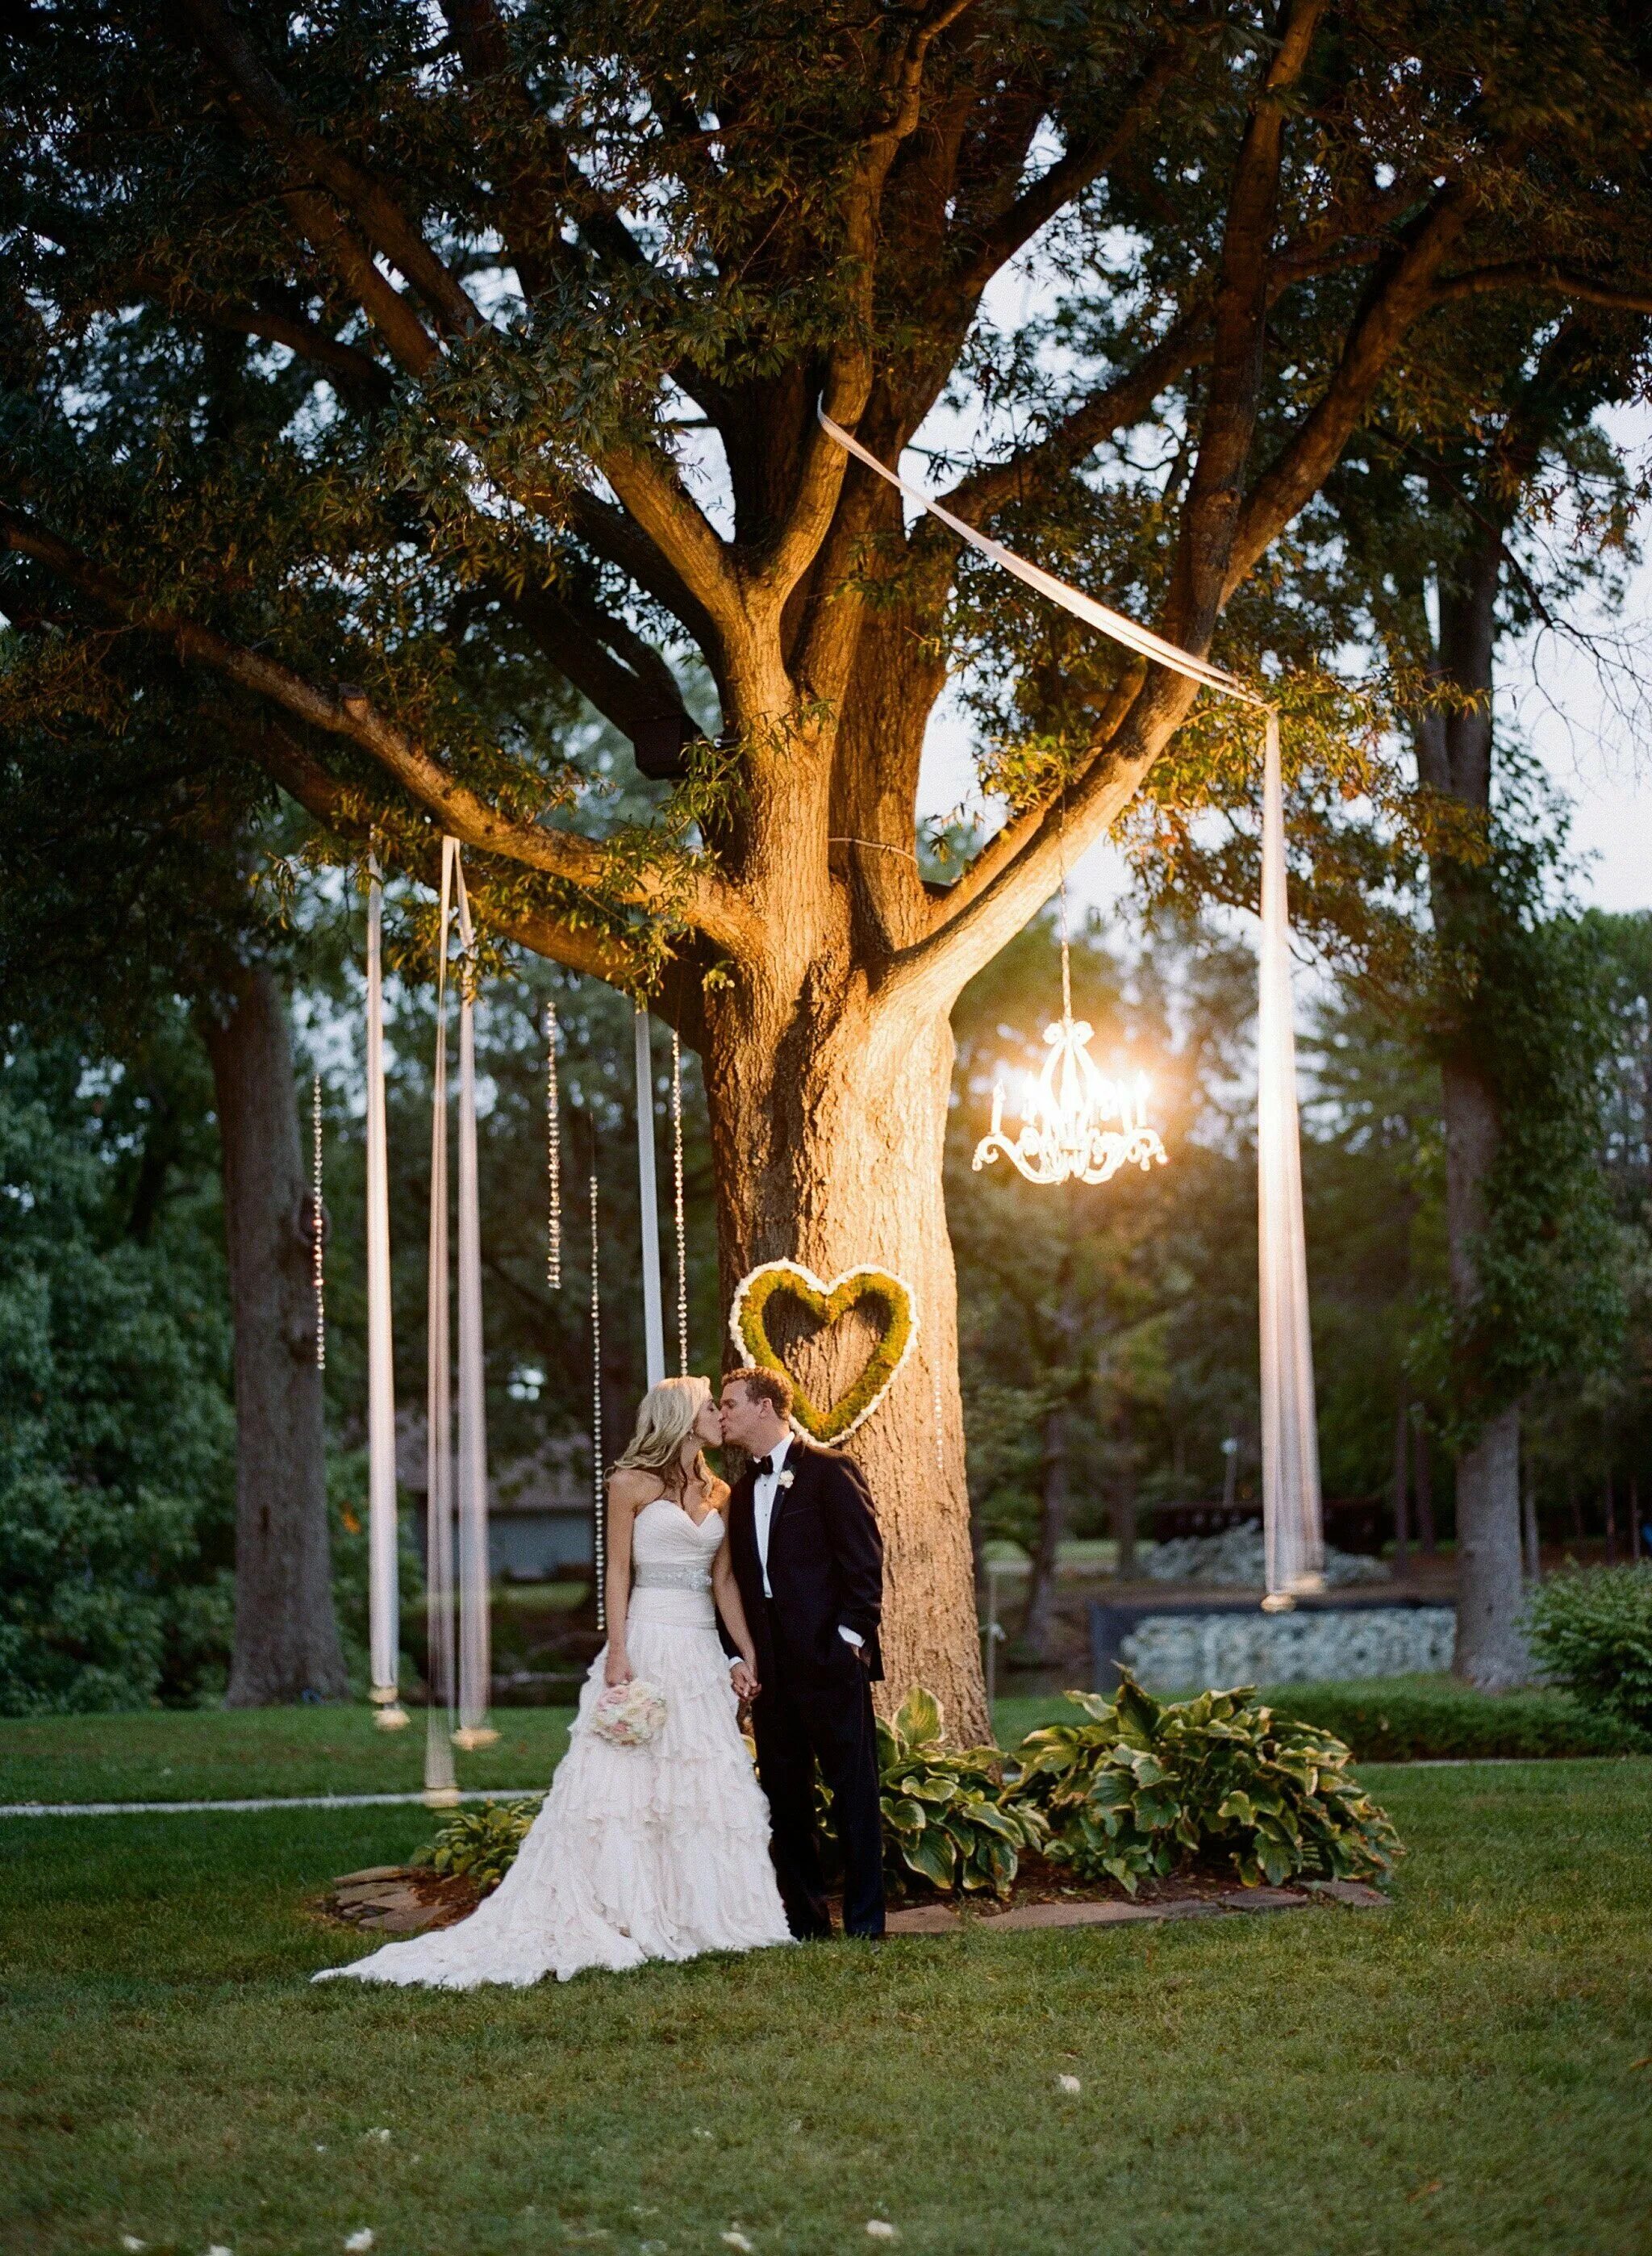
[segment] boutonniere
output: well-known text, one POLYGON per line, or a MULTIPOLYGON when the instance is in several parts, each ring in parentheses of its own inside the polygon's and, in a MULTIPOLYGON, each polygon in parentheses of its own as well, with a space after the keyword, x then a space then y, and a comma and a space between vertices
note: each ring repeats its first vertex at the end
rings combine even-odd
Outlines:
POLYGON ((778 1478, 778 1487, 783 1490, 790 1490, 796 1477, 791 1469, 782 1470, 778 1478))

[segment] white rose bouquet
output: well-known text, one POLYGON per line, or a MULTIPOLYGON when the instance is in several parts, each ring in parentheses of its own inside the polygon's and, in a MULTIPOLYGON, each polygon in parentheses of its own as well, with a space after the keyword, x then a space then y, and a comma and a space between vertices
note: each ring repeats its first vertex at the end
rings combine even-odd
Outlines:
POLYGON ((614 1745, 632 1747, 644 1745, 653 1739, 664 1726, 667 1711, 665 1698, 660 1688, 644 1679, 636 1678, 622 1685, 605 1687, 593 1710, 591 1729, 614 1745))

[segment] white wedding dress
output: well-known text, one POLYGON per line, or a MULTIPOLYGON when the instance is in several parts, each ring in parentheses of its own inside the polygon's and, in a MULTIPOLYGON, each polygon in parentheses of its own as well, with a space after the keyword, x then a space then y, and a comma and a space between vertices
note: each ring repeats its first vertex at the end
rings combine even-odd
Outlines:
POLYGON ((698 1523, 664 1496, 637 1511, 633 1524, 633 1581, 625 1639, 632 1671, 664 1692, 667 1718, 657 1737, 643 1747, 618 1747, 591 1730, 591 1714, 602 1688, 606 1647, 588 1673, 566 1752, 538 1818, 500 1886, 461 1924, 385 1946, 365 1958, 314 1977, 465 1989, 489 1984, 530 1985, 551 1972, 565 1980, 586 1968, 632 1969, 650 1959, 680 1961, 707 1951, 748 1949, 791 1941, 769 1853, 770 1813, 737 1726, 737 1703, 716 1627, 709 1569, 725 1532, 721 1512, 698 1523))

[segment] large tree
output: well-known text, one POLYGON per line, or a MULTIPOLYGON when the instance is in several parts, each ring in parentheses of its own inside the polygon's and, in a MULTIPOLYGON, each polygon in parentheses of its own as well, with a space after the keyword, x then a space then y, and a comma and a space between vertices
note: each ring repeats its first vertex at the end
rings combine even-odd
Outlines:
POLYGON ((1555 840, 1549 810, 1522 785, 1524 754, 1508 710, 1497 711, 1497 654, 1506 641, 1552 621, 1589 577, 1607 597, 1618 592, 1633 484, 1595 421, 1598 410, 1640 393, 1647 373, 1645 334, 1583 306, 1533 328, 1506 303, 1470 309, 1474 360, 1492 373, 1423 429, 1374 428, 1330 482, 1345 533, 1345 561, 1403 686, 1420 789, 1438 810, 1425 879, 1431 934, 1417 1028, 1440 1073, 1451 1335, 1435 1378, 1436 1409, 1456 1459, 1459 1673, 1487 1689, 1525 1681, 1530 1665, 1517 1626, 1523 1587, 1520 1406, 1529 1388, 1563 1370, 1576 1377, 1608 1357, 1615 1346, 1617 1258, 1598 1153, 1606 1053, 1612 1037, 1604 972, 1591 932, 1553 909, 1555 840))
MULTIPOLYGON (((462 839, 492 928, 656 1001, 705 1061, 725 1282, 782 1253, 826 1272, 873 1259, 908 1278, 923 1318, 919 1348, 889 1406, 860 1436, 889 1545, 891 1682, 929 1681, 966 1734, 983 1730, 956 1387, 954 1281, 939 1188, 954 998, 1131 799, 1192 708, 1194 691, 1034 614, 843 455, 815 421, 816 399, 889 462, 925 431, 953 503, 1196 651, 1256 666, 1275 646, 1265 561, 1380 401, 1427 397, 1466 290, 1645 308, 1645 39, 1605 5, 1186 4, 635 5, 632 0, 353 0, 296 15, 187 0, 137 18, 74 0, 19 12, 6 40, 8 319, 4 531, 22 578, 61 589, 53 629, 118 671, 122 637, 155 639, 218 687, 227 730, 336 835, 425 872, 439 829, 462 839), (927 719, 953 665, 981 683, 1011 816, 947 885, 926 883, 915 854, 915 800, 927 719), (686 772, 650 828, 603 827, 544 717, 567 683, 630 737, 645 768, 686 772), (263 402, 215 413, 227 360, 263 384, 263 402), (1020 261, 1061 292, 993 290, 1020 261)), ((800 1349, 819 1385, 858 1350, 800 1349)))

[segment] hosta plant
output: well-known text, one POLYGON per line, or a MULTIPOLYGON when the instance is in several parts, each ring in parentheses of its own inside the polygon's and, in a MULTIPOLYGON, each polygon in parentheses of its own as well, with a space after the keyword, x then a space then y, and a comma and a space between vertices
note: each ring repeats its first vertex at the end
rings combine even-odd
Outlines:
POLYGON ((478 1807, 458 1809, 439 1830, 434 1841, 416 1853, 414 1863, 430 1867, 444 1877, 468 1877, 485 1893, 496 1887, 513 1862, 539 1810, 540 1801, 538 1798, 500 1803, 487 1801, 478 1807))
POLYGON ((904 1886, 909 1871, 941 1890, 1007 1893, 1016 1878, 1021 1852, 1043 1847, 1045 1828, 1041 1809, 1009 1801, 1003 1792, 1003 1756, 993 1747, 953 1752, 943 1744, 943 1715, 939 1701, 920 1687, 910 1690, 893 1719, 876 1724, 886 1872, 896 1890, 904 1886))
POLYGON ((1295 1878, 1378 1879, 1386 1873, 1401 1848, 1389 1821, 1352 1777, 1350 1749, 1330 1734, 1279 1715, 1245 1688, 1177 1702, 1156 1702, 1127 1674, 1114 1697, 1069 1692, 1084 1719, 1033 1732, 1006 1759, 1004 1774, 1015 1809, 1042 1813, 1051 1834, 1045 1854, 1083 1880, 1109 1876, 1134 1894, 1144 1877, 1165 1877, 1184 1862, 1230 1866, 1244 1882, 1277 1885, 1295 1878))
MULTIPOLYGON (((1040 1810, 1012 1805, 1002 1792, 1003 1754, 993 1746, 959 1752, 944 1745, 942 1707, 933 1695, 914 1687, 891 1720, 879 1720, 876 1728, 886 1886, 893 1894, 905 1893, 915 1878, 939 1890, 1007 1894, 1016 1877, 1022 1852, 1042 1847, 1045 1829, 1040 1810)), ((817 1780, 817 1811, 828 1865, 837 1864, 837 1841, 830 1794, 817 1780)))

